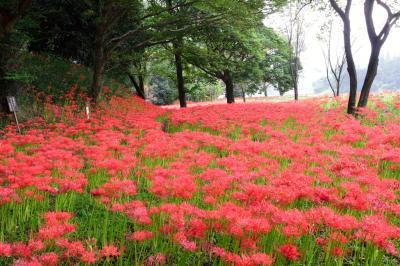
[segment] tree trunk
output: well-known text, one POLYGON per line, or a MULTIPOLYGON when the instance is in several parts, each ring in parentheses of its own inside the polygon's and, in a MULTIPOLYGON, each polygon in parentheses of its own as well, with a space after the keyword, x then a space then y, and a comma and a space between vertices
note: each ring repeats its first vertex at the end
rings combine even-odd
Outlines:
POLYGON ((230 71, 229 70, 225 70, 223 76, 223 82, 225 83, 226 89, 226 93, 227 103, 230 104, 235 103, 234 92, 234 86, 230 71))
POLYGON ((357 74, 355 65, 352 52, 351 43, 351 34, 350 21, 348 17, 344 22, 344 42, 347 65, 347 68, 349 76, 350 82, 350 88, 348 104, 347 113, 350 114, 355 114, 356 99, 357 91, 357 74))
POLYGON ((376 76, 379 62, 379 56, 381 48, 378 44, 373 44, 372 49, 368 67, 366 75, 361 92, 359 99, 358 106, 359 107, 366 107, 371 87, 376 76))
POLYGON ((15 81, 6 79, 7 75, 10 70, 10 64, 9 60, 15 55, 15 51, 11 47, 9 41, 7 37, 0 40, 0 113, 4 114, 8 113, 8 106, 6 98, 8 96, 17 96, 19 84, 15 81))
POLYGON ((347 68, 349 76, 350 82, 350 90, 348 104, 347 113, 355 115, 355 110, 357 90, 357 74, 352 52, 351 43, 351 32, 350 17, 350 13, 352 2, 352 0, 348 0, 344 11, 341 9, 336 1, 337 0, 330 0, 331 5, 335 11, 341 18, 343 22, 344 28, 343 32, 345 53, 347 64, 347 68))
POLYGON ((137 94, 140 98, 145 99, 146 99, 145 95, 144 86, 144 79, 142 75, 140 73, 138 78, 139 82, 136 81, 134 76, 129 73, 127 73, 128 76, 131 82, 135 88, 137 94))
POLYGON ((102 89, 104 80, 104 74, 105 62, 104 58, 96 58, 93 73, 93 78, 90 93, 90 97, 93 104, 95 104, 97 101, 102 89))
POLYGON ((104 31, 102 26, 98 26, 95 38, 94 60, 93 69, 93 77, 90 91, 89 95, 93 104, 96 104, 97 101, 102 89, 104 80, 104 74, 106 62, 106 55, 104 45, 104 31))
POLYGON ((244 89, 242 85, 240 86, 241 88, 242 96, 244 104, 246 101, 246 94, 244 89))
POLYGON ((298 93, 298 83, 296 80, 293 85, 294 85, 294 95, 295 101, 298 101, 298 96, 299 98, 298 93))
POLYGON ((8 107, 6 99, 6 96, 16 96, 18 89, 18 84, 14 81, 7 80, 6 76, 9 70, 9 59, 14 56, 14 52, 10 48, 10 42, 9 38, 10 34, 13 30, 15 24, 20 17, 24 15, 24 14, 31 4, 32 0, 21 0, 15 10, 9 10, 0 8, 0 113, 8 113, 8 107))
POLYGON ((268 87, 266 82, 263 83, 263 88, 265 97, 268 97, 268 90, 267 92, 268 87))
POLYGON ((32 0, 22 0, 14 10, 8 10, 4 8, 0 8, 0 40, 7 37, 11 32, 13 29, 16 22, 20 17, 24 15, 24 14, 31 4, 32 0))
POLYGON ((180 107, 183 108, 187 107, 186 98, 186 93, 184 85, 183 69, 182 58, 182 51, 183 41, 184 40, 180 39, 177 41, 173 42, 173 44, 175 55, 176 74, 178 91, 179 97, 180 107))
MULTIPOLYGON (((336 95, 334 96, 339 97, 340 88, 341 84, 340 80, 338 80, 337 79, 336 90, 336 95)), ((339 78, 340 79, 340 75, 339 78)))
POLYGON ((139 74, 138 78, 139 80, 139 88, 140 94, 139 96, 143 99, 145 100, 146 98, 145 91, 144 82, 144 78, 142 74, 139 74))
MULTIPOLYGON (((182 53, 183 44, 183 40, 182 35, 172 42, 174 51, 175 62, 176 70, 177 85, 179 98, 180 106, 181 108, 185 108, 187 107, 186 98, 186 93, 184 79, 183 74, 182 53)), ((173 9, 172 8, 172 0, 168 0, 167 3, 167 7, 170 9, 169 12, 172 15, 176 15, 173 9)))

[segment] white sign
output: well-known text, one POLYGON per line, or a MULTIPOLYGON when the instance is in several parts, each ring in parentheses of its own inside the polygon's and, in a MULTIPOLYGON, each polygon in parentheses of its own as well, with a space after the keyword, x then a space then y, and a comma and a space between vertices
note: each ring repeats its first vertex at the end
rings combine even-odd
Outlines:
POLYGON ((19 110, 17 105, 16 100, 14 96, 7 96, 7 104, 8 102, 9 111, 14 113, 14 117, 16 122, 17 128, 19 133, 21 133, 21 129, 20 128, 18 119, 17 114, 17 113, 19 110))
POLYGON ((19 110, 17 105, 16 100, 14 96, 7 96, 7 101, 10 113, 11 112, 18 112, 19 110))

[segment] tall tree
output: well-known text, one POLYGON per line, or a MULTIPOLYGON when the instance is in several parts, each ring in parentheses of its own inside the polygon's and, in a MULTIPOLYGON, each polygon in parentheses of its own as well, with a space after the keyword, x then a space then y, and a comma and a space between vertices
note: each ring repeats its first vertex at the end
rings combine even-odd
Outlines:
MULTIPOLYGON (((177 86, 180 105, 181 108, 185 108, 187 106, 186 99, 186 91, 184 78, 183 73, 183 68, 182 55, 184 43, 183 35, 179 32, 178 35, 172 42, 174 58, 176 73, 176 82, 177 86)), ((182 16, 182 9, 178 9, 174 10, 172 8, 173 5, 172 0, 167 0, 167 5, 170 11, 169 11, 171 15, 182 16)))
POLYGON ((13 50, 13 46, 16 44, 10 38, 10 34, 11 34, 18 20, 24 15, 31 4, 31 0, 1 0, 0 3, 0 104, 0 112, 6 112, 7 110, 5 101, 5 97, 11 94, 15 94, 15 86, 14 82, 10 82, 6 77, 10 66, 9 61, 15 53, 13 50))
POLYGON ((261 63, 261 67, 263 70, 263 83, 261 89, 265 96, 267 96, 267 90, 269 86, 273 86, 278 91, 281 96, 286 92, 292 89, 293 86, 291 68, 291 60, 294 56, 292 54, 293 52, 290 46, 285 39, 271 29, 266 28, 264 33, 268 48, 265 54, 265 58, 261 63))
POLYGON ((284 31, 286 37, 289 44, 292 48, 293 52, 289 60, 290 71, 292 79, 292 83, 294 92, 294 98, 297 102, 299 94, 298 90, 299 76, 301 68, 300 58, 301 54, 304 50, 305 46, 305 40, 304 17, 302 11, 305 5, 302 1, 293 1, 288 4, 285 14, 287 14, 289 19, 288 23, 286 23, 284 31))
POLYGON ((33 0, 2 0, 0 3, 0 39, 4 38, 13 30, 14 26, 18 19, 24 15, 26 11, 29 7, 32 1, 33 0))
MULTIPOLYGON (((230 2, 224 1, 215 1, 211 6, 205 6, 204 11, 212 13, 219 12, 223 17, 216 23, 210 24, 192 33, 190 44, 189 42, 184 56, 188 62, 203 70, 207 74, 223 81, 225 83, 227 103, 234 103, 234 78, 238 79, 240 71, 244 69, 250 70, 259 69, 256 65, 254 69, 245 65, 254 64, 258 64, 259 51, 254 29, 261 26, 264 16, 262 12, 265 6, 265 1, 254 0, 252 1, 234 1, 230 2)), ((270 3, 273 1, 266 1, 270 3)))
POLYGON ((325 34, 322 36, 320 36, 325 46, 323 49, 323 53, 325 61, 325 65, 326 79, 330 88, 332 91, 334 97, 339 96, 341 87, 344 77, 344 68, 346 64, 346 56, 343 48, 341 47, 339 51, 338 51, 332 47, 332 34, 334 23, 333 19, 329 19, 327 24, 323 26, 323 31, 328 30, 328 35, 324 38, 325 34))
POLYGON ((367 72, 363 85, 358 103, 358 107, 365 107, 367 104, 370 91, 371 87, 376 76, 379 62, 379 56, 383 45, 387 39, 392 28, 400 18, 400 5, 398 4, 396 5, 397 11, 393 10, 396 8, 389 6, 389 1, 377 0, 365 0, 364 5, 365 22, 367 27, 368 34, 371 47, 371 52, 369 60, 367 72), (387 18, 383 26, 379 32, 377 32, 373 16, 373 12, 375 4, 381 7, 385 10, 387 14, 387 18))
POLYGON ((343 23, 344 28, 343 32, 344 40, 344 45, 346 57, 347 67, 348 72, 350 81, 350 90, 347 111, 347 113, 351 114, 355 114, 355 110, 357 91, 357 73, 355 64, 353 56, 351 38, 351 32, 350 13, 352 5, 352 0, 346 0, 346 4, 344 9, 339 6, 336 0, 330 0, 331 5, 335 11, 340 17, 343 23))
MULTIPOLYGON (((75 47, 67 41, 68 47, 56 46, 53 52, 64 57, 68 55, 69 59, 83 63, 93 69, 92 85, 89 92, 94 104, 101 93, 105 72, 115 53, 122 51, 128 47, 133 51, 162 43, 170 42, 171 31, 176 23, 176 19, 164 16, 170 11, 188 3, 178 3, 169 8, 161 1, 152 1, 146 2, 138 0, 103 0, 97 1, 93 0, 83 1, 73 0, 69 1, 55 0, 39 0, 36 8, 41 11, 43 19, 41 23, 47 26, 51 34, 48 39, 50 44, 44 44, 40 42, 32 48, 39 50, 51 50, 51 43, 60 44, 60 40, 64 40, 63 32, 68 32, 69 39, 76 40, 75 47), (63 21, 48 19, 56 14, 67 19, 63 21)), ((42 37, 46 36, 46 32, 40 32, 42 37)), ((38 38, 42 40, 46 38, 38 38)))
MULTIPOLYGON (((396 1, 370 0, 364 0, 364 16, 370 43, 371 45, 371 52, 369 60, 367 72, 362 88, 357 107, 366 107, 371 87, 376 76, 379 62, 379 56, 383 45, 387 39, 392 28, 400 18, 400 5, 396 1), (373 16, 373 12, 375 4, 385 10, 387 14, 387 18, 383 26, 379 32, 377 32, 373 16)), ((350 92, 348 106, 348 114, 356 114, 357 75, 353 58, 351 47, 351 35, 350 14, 350 10, 352 6, 352 0, 347 0, 344 8, 340 7, 336 0, 330 0, 330 4, 343 21, 344 27, 344 37, 346 57, 350 82, 350 92)))

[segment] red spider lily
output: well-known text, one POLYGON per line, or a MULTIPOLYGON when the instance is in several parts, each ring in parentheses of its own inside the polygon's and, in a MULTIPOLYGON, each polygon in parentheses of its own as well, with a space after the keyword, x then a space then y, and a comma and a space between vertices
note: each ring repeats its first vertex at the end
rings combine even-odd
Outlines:
MULTIPOLYGON (((342 113, 345 103, 338 99, 339 107, 326 110, 320 106, 327 99, 301 102, 297 104, 283 103, 274 104, 212 105, 176 110, 161 109, 136 98, 112 97, 108 103, 101 103, 88 122, 84 113, 73 110, 79 104, 75 101, 63 109, 50 103, 45 107, 50 111, 48 121, 35 119, 25 124, 26 135, 15 134, 11 126, 0 141, 0 208, 34 209, 39 205, 51 210, 67 207, 72 212, 49 212, 44 214, 37 231, 29 230, 28 241, 0 242, 0 255, 17 265, 56 265, 62 262, 77 264, 101 263, 121 255, 122 261, 131 256, 129 245, 144 246, 147 253, 137 257, 141 264, 156 265, 166 263, 174 263, 177 255, 168 252, 178 246, 181 252, 206 253, 225 264, 242 265, 271 265, 278 252, 290 260, 301 260, 302 237, 311 237, 321 246, 322 258, 331 256, 344 257, 353 255, 352 246, 357 241, 369 242, 386 255, 398 255, 396 243, 400 237, 400 230, 395 218, 400 214, 398 199, 400 184, 398 179, 400 138, 398 133, 400 120, 395 114, 386 114, 379 111, 385 104, 377 100, 375 110, 364 109, 358 120, 342 113), (124 246, 125 239, 113 239, 114 246, 100 246, 110 237, 97 233, 105 239, 87 240, 85 227, 77 231, 82 215, 81 209, 73 209, 86 202, 80 202, 81 198, 100 199, 92 204, 107 213, 109 227, 123 215, 129 218, 125 232, 115 231, 136 242, 124 246), (289 242, 268 254, 264 254, 266 236, 289 242), (170 124, 158 122, 161 115, 170 124), (132 228, 149 228, 132 233, 132 228), (232 253, 232 240, 236 243, 236 251, 232 253), (220 239, 232 239, 229 245, 220 239), (71 204, 61 204, 71 199, 71 204)), ((12 212, 16 217, 22 214, 12 212)))
POLYGON ((285 244, 280 247, 279 248, 279 252, 289 260, 294 261, 298 260, 299 259, 301 255, 298 250, 297 247, 290 244, 285 244))
POLYGON ((50 252, 42 254, 39 258, 40 263, 44 266, 54 266, 58 264, 59 259, 58 255, 54 252, 50 252))
POLYGON ((142 241, 152 239, 154 234, 152 232, 145 230, 141 230, 143 231, 136 231, 130 235, 129 234, 128 239, 139 241, 142 241))
POLYGON ((120 253, 117 247, 112 245, 108 245, 110 246, 104 246, 100 252, 100 256, 103 257, 116 257, 120 256, 120 253))
POLYGON ((136 186, 134 181, 130 180, 120 180, 116 178, 111 178, 108 182, 104 184, 100 187, 91 191, 91 194, 95 196, 99 196, 101 197, 103 202, 107 202, 111 199, 117 199, 122 197, 123 195, 132 196, 136 195, 136 186))
POLYGON ((12 248, 11 244, 4 243, 0 242, 0 256, 11 256, 12 254, 12 248))
POLYGON ((162 253, 158 253, 158 254, 150 256, 147 259, 147 265, 150 266, 160 265, 164 265, 166 261, 166 257, 162 253))

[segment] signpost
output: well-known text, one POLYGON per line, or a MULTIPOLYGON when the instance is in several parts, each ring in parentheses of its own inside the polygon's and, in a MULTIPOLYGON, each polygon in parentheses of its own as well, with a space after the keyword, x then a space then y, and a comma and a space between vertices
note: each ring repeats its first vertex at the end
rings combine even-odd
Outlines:
POLYGON ((14 96, 7 96, 7 100, 9 111, 14 113, 14 116, 17 126, 18 131, 21 135, 21 130, 19 124, 18 118, 17 117, 17 113, 19 110, 16 100, 14 96))
POLYGON ((85 107, 87 119, 90 120, 90 104, 88 103, 86 103, 86 107, 85 107))

